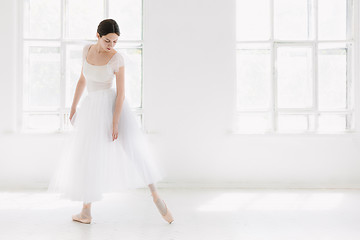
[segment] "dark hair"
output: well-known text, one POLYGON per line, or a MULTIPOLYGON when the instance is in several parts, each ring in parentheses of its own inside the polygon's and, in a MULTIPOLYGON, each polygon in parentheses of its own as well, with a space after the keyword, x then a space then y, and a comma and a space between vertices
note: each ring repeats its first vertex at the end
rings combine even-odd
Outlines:
POLYGON ((120 32, 119 27, 116 21, 112 19, 105 19, 101 21, 98 26, 97 31, 101 37, 110 33, 114 33, 120 36, 120 32))

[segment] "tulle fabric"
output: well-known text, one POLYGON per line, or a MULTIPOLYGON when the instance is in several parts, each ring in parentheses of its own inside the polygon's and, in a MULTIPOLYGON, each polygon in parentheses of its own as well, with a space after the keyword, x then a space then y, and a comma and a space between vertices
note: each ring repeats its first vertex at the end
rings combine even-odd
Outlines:
POLYGON ((48 192, 55 192, 62 193, 60 197, 77 201, 92 202, 101 200, 103 197, 103 193, 120 191, 147 186, 148 184, 155 183, 163 178, 161 171, 155 164, 151 150, 148 145, 146 138, 139 126, 126 98, 123 102, 119 121, 118 138, 112 142, 113 113, 115 109, 116 90, 113 88, 89 92, 83 100, 81 105, 76 112, 76 119, 73 121, 74 125, 73 132, 64 138, 61 154, 55 173, 52 178, 48 187, 48 192))

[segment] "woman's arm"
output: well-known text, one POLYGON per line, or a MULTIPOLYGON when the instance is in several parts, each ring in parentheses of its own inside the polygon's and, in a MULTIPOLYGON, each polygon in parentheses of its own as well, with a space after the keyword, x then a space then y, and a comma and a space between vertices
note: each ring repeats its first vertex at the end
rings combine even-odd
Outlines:
POLYGON ((77 105, 79 101, 86 86, 86 80, 83 74, 83 69, 81 69, 81 74, 77 84, 76 89, 74 95, 73 102, 71 108, 70 117, 70 121, 72 117, 76 111, 77 105))
POLYGON ((116 80, 116 90, 117 94, 116 97, 115 110, 113 116, 113 142, 118 136, 118 123, 120 118, 120 114, 122 109, 123 102, 125 98, 125 91, 124 66, 121 66, 117 72, 115 72, 116 80))

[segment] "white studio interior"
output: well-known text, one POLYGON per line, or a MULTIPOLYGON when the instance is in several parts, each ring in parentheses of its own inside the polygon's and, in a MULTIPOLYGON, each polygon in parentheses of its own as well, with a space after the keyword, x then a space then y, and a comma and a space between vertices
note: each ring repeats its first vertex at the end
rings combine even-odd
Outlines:
POLYGON ((116 239, 242 239, 247 240, 274 239, 336 239, 353 240, 360 238, 360 96, 359 51, 360 45, 360 2, 356 0, 142 0, 2 0, 0 9, 1 44, 0 114, 0 239, 116 239), (121 34, 114 48, 124 56, 126 96, 154 155, 155 162, 164 175, 164 179, 156 184, 176 220, 171 225, 164 223, 152 202, 148 188, 141 188, 104 195, 104 200, 93 203, 93 224, 85 225, 71 221, 70 216, 80 209, 82 203, 62 199, 46 191, 66 138, 73 131, 68 116, 81 68, 81 50, 86 43, 96 44, 96 28, 100 21, 109 18, 116 20, 120 27, 121 34))

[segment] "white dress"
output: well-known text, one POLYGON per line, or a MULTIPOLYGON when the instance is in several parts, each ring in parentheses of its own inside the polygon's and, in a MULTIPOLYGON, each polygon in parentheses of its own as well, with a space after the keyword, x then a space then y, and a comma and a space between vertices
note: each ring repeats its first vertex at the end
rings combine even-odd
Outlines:
POLYGON ((103 193, 120 191, 128 189, 143 187, 161 180, 163 176, 153 161, 151 150, 145 137, 130 107, 126 97, 123 103, 119 121, 118 138, 112 141, 113 114, 115 108, 116 90, 113 86, 114 74, 125 62, 121 54, 117 52, 106 65, 97 66, 88 63, 86 57, 91 43, 84 46, 82 55, 83 71, 86 81, 86 86, 88 93, 82 101, 72 120, 74 127, 70 135, 65 137, 60 156, 55 172, 50 181, 47 192, 53 192, 62 193, 59 198, 65 198, 76 201, 91 202, 98 201, 103 198, 103 193))

